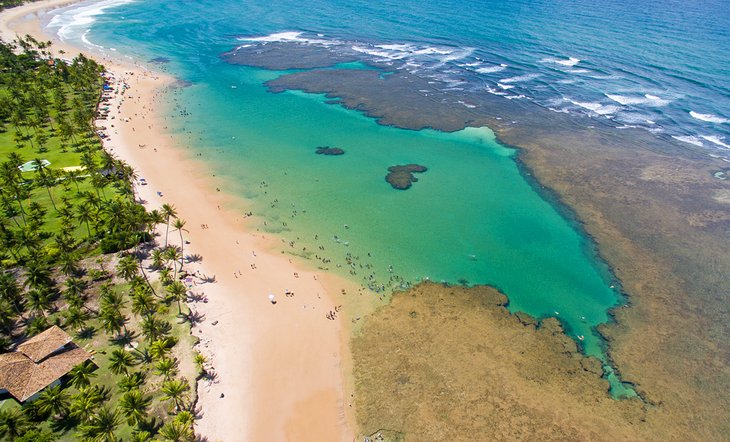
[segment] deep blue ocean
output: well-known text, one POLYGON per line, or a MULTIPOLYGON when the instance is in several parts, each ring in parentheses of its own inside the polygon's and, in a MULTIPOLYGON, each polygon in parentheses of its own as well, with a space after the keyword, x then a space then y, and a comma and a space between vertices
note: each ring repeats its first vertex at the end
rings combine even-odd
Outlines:
POLYGON ((102 46, 124 48, 125 53, 133 52, 144 59, 155 53, 175 51, 174 60, 199 66, 201 76, 210 68, 212 56, 243 43, 238 37, 299 40, 351 49, 438 81, 442 87, 503 95, 514 100, 531 100, 554 111, 587 115, 600 120, 610 119, 619 127, 635 126, 703 148, 709 153, 730 157, 730 7, 730 2, 719 0, 689 2, 673 0, 653 1, 542 0, 490 1, 340 1, 314 0, 306 3, 292 0, 243 1, 233 0, 165 1, 102 0, 53 20, 63 37, 74 39, 87 32, 86 41, 102 46))
MULTIPOLYGON (((293 92, 270 94, 263 83, 281 73, 225 63, 219 55, 236 47, 274 41, 326 47, 418 75, 440 90, 504 96, 504 100, 528 100, 557 112, 573 114, 578 124, 606 123, 616 128, 639 127, 712 155, 730 159, 730 3, 716 0, 695 3, 607 1, 402 1, 362 2, 270 0, 265 2, 224 0, 166 1, 104 0, 73 5, 47 16, 47 26, 64 40, 169 72, 188 85, 170 94, 170 130, 228 180, 223 190, 242 198, 256 215, 256 227, 281 236, 284 251, 302 257, 308 264, 352 278, 387 300, 389 292, 427 278, 451 283, 494 284, 510 298, 509 307, 538 317, 557 316, 586 353, 600 358, 611 373, 597 325, 610 321, 608 310, 625 302, 619 284, 575 221, 567 219, 525 180, 514 160, 515 150, 498 144, 489 130, 473 128, 451 134, 384 127, 361 114, 327 103, 322 96, 293 92), (395 191, 383 179, 387 167, 414 162, 430 168, 408 192, 395 191), (315 145, 343 146, 348 153, 337 159, 312 155, 315 145)), ((615 395, 630 395, 634 392, 609 375, 615 395)))

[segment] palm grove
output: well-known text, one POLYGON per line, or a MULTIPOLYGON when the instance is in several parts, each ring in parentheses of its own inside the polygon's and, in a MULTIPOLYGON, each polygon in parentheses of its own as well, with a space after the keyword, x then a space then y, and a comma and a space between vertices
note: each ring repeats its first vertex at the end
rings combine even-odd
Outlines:
POLYGON ((21 405, 11 399, 0 400, 0 438, 18 441, 41 440, 166 440, 177 441, 192 440, 194 377, 206 375, 203 356, 193 354, 190 345, 176 345, 180 341, 191 342, 189 331, 194 315, 184 306, 188 291, 179 276, 184 272, 183 234, 184 224, 171 205, 149 212, 135 202, 135 171, 103 149, 93 123, 104 83, 102 66, 81 55, 67 62, 51 58, 48 44, 27 37, 12 44, 0 42, 0 153, 4 158, 0 170, 0 352, 12 351, 18 343, 57 324, 73 337, 78 344, 95 352, 94 363, 86 362, 72 369, 60 385, 43 389, 38 398, 21 405), (156 244, 154 232, 158 225, 164 226, 164 244, 156 244))

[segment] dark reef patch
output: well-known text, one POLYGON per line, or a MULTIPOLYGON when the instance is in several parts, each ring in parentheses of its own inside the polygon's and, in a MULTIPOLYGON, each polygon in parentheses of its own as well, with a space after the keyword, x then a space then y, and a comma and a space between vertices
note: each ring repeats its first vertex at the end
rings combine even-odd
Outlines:
POLYGON ((357 61, 357 57, 335 53, 325 48, 277 42, 267 42, 263 44, 245 47, 241 46, 231 51, 222 54, 221 58, 228 63, 233 64, 250 66, 273 70, 307 69, 329 67, 339 64, 357 61))
POLYGON ((323 146, 321 146, 316 149, 315 153, 320 155, 333 156, 337 156, 342 155, 346 152, 343 149, 335 147, 323 146))
POLYGON ((412 173, 422 173, 428 170, 425 166, 414 164, 409 164, 407 165, 400 165, 392 166, 388 168, 389 173, 385 177, 386 181, 395 189, 404 190, 410 188, 413 183, 419 181, 412 173))
POLYGON ((170 62, 171 61, 169 58, 165 57, 155 57, 150 60, 151 63, 160 64, 165 64, 170 62))

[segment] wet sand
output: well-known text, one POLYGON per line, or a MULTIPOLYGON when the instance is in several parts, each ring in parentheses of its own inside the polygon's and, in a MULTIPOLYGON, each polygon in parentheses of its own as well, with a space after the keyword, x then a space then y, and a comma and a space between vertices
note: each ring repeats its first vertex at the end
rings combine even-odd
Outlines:
MULTIPOLYGON (((104 64, 115 77, 113 85, 117 93, 108 105, 111 109, 108 119, 96 123, 107 127, 105 145, 108 150, 131 165, 146 183, 137 182, 138 195, 149 211, 165 203, 174 205, 179 216, 186 221, 185 255, 202 255, 202 262, 186 264, 187 271, 201 275, 192 282, 191 292, 208 301, 189 303, 191 309, 203 315, 203 321, 192 330, 200 340, 199 350, 207 356, 215 376, 213 381, 201 380, 198 386, 200 419, 195 423, 197 434, 210 440, 317 440, 352 440, 353 434, 348 423, 342 364, 349 359, 347 335, 340 318, 329 319, 325 316, 339 301, 335 298, 343 288, 352 289, 351 284, 330 275, 323 275, 300 268, 283 255, 275 253, 275 239, 249 231, 242 212, 230 198, 217 191, 215 179, 203 163, 187 157, 176 139, 166 132, 164 88, 173 87, 175 80, 135 65, 87 53, 104 64), (276 304, 270 303, 269 294, 275 295, 276 304), (203 282, 204 277, 214 278, 214 282, 203 282), (285 289, 294 294, 286 297, 285 289)), ((0 16, 0 33, 6 41, 17 35, 30 34, 43 41, 53 37, 42 33, 39 18, 45 11, 71 2, 64 0, 33 3, 5 11, 0 16)), ((81 51, 54 40, 53 51, 63 49, 68 57, 81 51)), ((179 233, 170 231, 170 244, 179 244, 179 233)))

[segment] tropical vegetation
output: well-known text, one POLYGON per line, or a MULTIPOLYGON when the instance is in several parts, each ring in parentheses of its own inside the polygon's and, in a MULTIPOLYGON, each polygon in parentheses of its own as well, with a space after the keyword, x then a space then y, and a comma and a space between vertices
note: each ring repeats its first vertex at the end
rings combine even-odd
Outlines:
POLYGON ((103 149, 95 121, 103 91, 112 89, 105 81, 103 66, 81 55, 67 61, 51 57, 50 44, 27 37, 11 44, 0 42, 0 252, 0 352, 12 351, 18 343, 57 324, 73 337, 76 343, 94 353, 93 361, 76 366, 59 385, 46 388, 36 399, 21 405, 13 399, 0 400, 0 439, 15 441, 93 440, 98 441, 135 440, 193 440, 195 377, 205 372, 203 357, 193 356, 190 326, 194 316, 185 304, 188 291, 181 279, 184 274, 183 223, 172 206, 149 212, 135 200, 135 170, 103 149), (158 245, 154 234, 157 227, 166 232, 158 245), (170 226, 179 233, 179 240, 168 237, 170 226))

